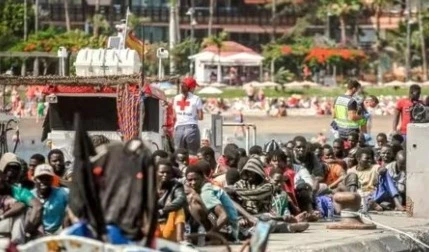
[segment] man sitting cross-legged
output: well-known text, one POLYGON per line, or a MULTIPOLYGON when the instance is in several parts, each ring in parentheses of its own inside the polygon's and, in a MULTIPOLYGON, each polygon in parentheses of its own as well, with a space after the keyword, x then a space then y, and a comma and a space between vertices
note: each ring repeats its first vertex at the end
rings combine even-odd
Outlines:
POLYGON ((368 199, 363 203, 368 205, 369 209, 384 210, 379 204, 383 202, 393 202, 397 210, 403 211, 404 209, 400 202, 399 193, 392 178, 388 173, 386 168, 382 168, 378 165, 374 163, 374 154, 372 148, 363 148, 358 151, 357 156, 358 164, 346 172, 351 173, 355 173, 358 179, 359 191, 363 199, 368 199))

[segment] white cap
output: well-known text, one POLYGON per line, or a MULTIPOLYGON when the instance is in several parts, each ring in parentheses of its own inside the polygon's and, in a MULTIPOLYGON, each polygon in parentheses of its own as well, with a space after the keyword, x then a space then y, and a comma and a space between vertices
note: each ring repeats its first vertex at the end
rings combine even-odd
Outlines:
POLYGON ((34 178, 44 175, 55 176, 53 169, 49 164, 39 164, 35 169, 34 178))

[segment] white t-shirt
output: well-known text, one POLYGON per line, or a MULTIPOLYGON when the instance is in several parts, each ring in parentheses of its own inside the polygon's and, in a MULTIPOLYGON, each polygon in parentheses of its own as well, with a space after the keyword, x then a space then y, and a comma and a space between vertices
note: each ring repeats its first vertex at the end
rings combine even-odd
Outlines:
POLYGON ((183 94, 176 95, 173 101, 173 105, 176 116, 176 122, 175 127, 183 125, 189 125, 198 124, 198 115, 197 111, 202 110, 203 106, 202 103, 201 98, 191 93, 188 93, 188 96, 185 102, 183 99, 183 94))

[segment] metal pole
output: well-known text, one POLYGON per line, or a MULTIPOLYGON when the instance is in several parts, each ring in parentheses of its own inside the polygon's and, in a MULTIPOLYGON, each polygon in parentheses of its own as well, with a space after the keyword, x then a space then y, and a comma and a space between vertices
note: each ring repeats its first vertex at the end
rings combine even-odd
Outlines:
POLYGON ((246 140, 245 145, 247 153, 248 152, 250 147, 249 146, 250 139, 249 128, 251 127, 247 126, 245 132, 246 139, 245 142, 246 140))
POLYGON ((253 125, 252 129, 253 127, 253 131, 252 134, 253 132, 252 136, 253 140, 252 143, 253 141, 253 146, 257 145, 256 144, 257 133, 257 129, 255 125, 253 125))
MULTIPOLYGON (((195 0, 191 0, 191 5, 190 20, 190 24, 191 32, 190 36, 191 38, 191 42, 190 55, 193 55, 194 53, 193 47, 194 45, 195 33, 194 28, 195 30, 195 14, 194 16, 195 9, 194 11, 195 5, 195 0)), ((194 69, 193 60, 191 60, 190 65, 190 75, 193 76, 194 69)))
POLYGON ((427 81, 428 76, 427 65, 426 48, 424 32, 422 15, 423 5, 423 1, 421 0, 419 0, 419 8, 418 12, 419 26, 420 36, 422 51, 422 55, 423 75, 423 80, 426 81, 427 81))
POLYGON ((27 0, 24 0, 24 28, 23 26, 24 31, 22 32, 24 32, 23 37, 25 42, 27 39, 28 28, 27 25, 27 0))
MULTIPOLYGON (((271 39, 271 43, 275 44, 274 43, 275 41, 276 25, 276 18, 277 20, 276 13, 276 8, 277 2, 276 0, 272 0, 272 9, 271 7, 272 15, 272 28, 271 39)), ((271 61, 270 67, 271 77, 271 81, 274 82, 275 80, 274 76, 275 74, 275 61, 274 57, 271 61)))
POLYGON ((410 48, 411 46, 411 19, 410 21, 411 15, 411 11, 410 0, 406 0, 406 10, 407 30, 407 34, 406 41, 407 45, 406 50, 406 55, 405 59, 406 67, 406 80, 408 81, 410 78, 410 74, 411 64, 410 60, 411 52, 410 48))

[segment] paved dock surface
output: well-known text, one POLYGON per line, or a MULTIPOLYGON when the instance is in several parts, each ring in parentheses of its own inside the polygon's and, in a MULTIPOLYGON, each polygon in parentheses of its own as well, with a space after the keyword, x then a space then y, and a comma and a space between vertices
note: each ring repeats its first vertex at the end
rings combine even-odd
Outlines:
MULTIPOLYGON (((267 252, 280 251, 324 251, 328 252, 345 251, 349 252, 358 251, 392 251, 396 252, 403 251, 429 251, 424 249, 408 238, 395 232, 379 227, 374 230, 330 230, 325 227, 331 222, 320 222, 316 223, 311 223, 309 229, 303 233, 291 234, 271 234, 269 240, 267 252)), ((422 219, 399 216, 395 216, 395 214, 385 215, 372 214, 371 216, 373 220, 380 223, 406 232, 418 238, 429 245, 429 219, 422 219)), ((201 251, 214 251, 218 252, 227 250, 221 247, 211 247, 207 248, 202 248, 201 251)), ((240 245, 231 246, 233 251, 240 251, 241 247, 240 245)))

